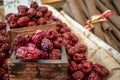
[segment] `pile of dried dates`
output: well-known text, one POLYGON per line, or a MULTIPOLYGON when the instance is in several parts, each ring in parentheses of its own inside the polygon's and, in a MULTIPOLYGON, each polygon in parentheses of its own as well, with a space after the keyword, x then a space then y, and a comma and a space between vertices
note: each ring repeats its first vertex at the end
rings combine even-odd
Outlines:
POLYGON ((8 78, 8 70, 6 62, 6 58, 7 60, 10 56, 10 48, 8 38, 6 32, 6 24, 2 22, 0 22, 0 80, 8 80, 9 76, 8 78))
POLYGON ((33 2, 30 4, 30 8, 26 7, 28 6, 20 5, 17 7, 18 13, 10 13, 6 15, 6 19, 10 26, 10 28, 16 28, 23 27, 27 27, 39 25, 50 24, 52 23, 51 19, 52 15, 52 12, 47 9, 49 8, 42 6, 37 6, 39 5, 35 2, 33 2))
POLYGON ((12 45, 14 49, 15 51, 16 49, 16 54, 17 58, 21 59, 23 61, 34 61, 40 59, 50 59, 54 60, 57 59, 61 59, 61 53, 62 53, 61 49, 64 44, 64 41, 60 33, 59 33, 55 30, 51 29, 47 31, 45 30, 37 30, 33 36, 29 35, 24 35, 26 36, 21 35, 17 35, 17 36, 13 42, 12 45))
POLYGON ((69 65, 68 71, 68 75, 67 80, 101 80, 105 77, 109 75, 109 71, 103 66, 102 65, 97 63, 93 64, 92 62, 87 60, 86 56, 85 52, 86 54, 87 47, 83 44, 79 43, 78 37, 70 31, 70 30, 65 23, 61 22, 60 20, 53 16, 51 11, 49 11, 47 7, 39 6, 38 5, 35 1, 30 4, 30 8, 27 7, 23 5, 18 6, 18 12, 17 14, 13 13, 8 14, 6 17, 6 19, 10 25, 11 28, 27 27, 32 26, 38 25, 51 24, 51 21, 55 22, 57 27, 57 29, 55 30, 48 30, 50 31, 40 30, 36 31, 35 36, 27 35, 24 36, 20 35, 17 36, 12 44, 12 45, 15 51, 16 49, 16 54, 18 58, 24 61, 34 61, 38 59, 60 59, 61 57, 61 50, 60 50, 63 45, 65 46, 67 54, 69 65))

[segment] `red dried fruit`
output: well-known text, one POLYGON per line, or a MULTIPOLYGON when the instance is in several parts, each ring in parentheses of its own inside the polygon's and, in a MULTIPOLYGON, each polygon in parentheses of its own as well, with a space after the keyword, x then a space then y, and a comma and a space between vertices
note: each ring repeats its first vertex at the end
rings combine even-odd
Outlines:
POLYGON ((7 43, 8 42, 8 38, 5 36, 0 36, 0 43, 7 43))
POLYGON ((54 40, 57 36, 58 32, 55 30, 51 29, 47 31, 49 32, 46 33, 46 37, 49 39, 54 40))
POLYGON ((0 69, 0 76, 4 74, 5 73, 5 69, 1 68, 0 69))
POLYGON ((66 45, 65 46, 66 50, 68 51, 72 46, 68 44, 66 45))
POLYGON ((57 38, 57 39, 53 41, 54 47, 57 48, 61 48, 64 44, 64 42, 62 38, 57 38))
POLYGON ((10 47, 8 43, 4 43, 0 48, 0 52, 1 50, 4 51, 9 50, 10 47))
POLYGON ((49 18, 52 16, 52 11, 46 11, 48 12, 44 14, 44 17, 49 18))
POLYGON ((10 28, 16 28, 17 26, 17 22, 15 21, 11 21, 10 24, 10 28))
POLYGON ((100 76, 98 75, 100 74, 98 74, 93 71, 92 71, 88 77, 87 80, 102 80, 100 76))
POLYGON ((43 17, 42 17, 38 19, 37 23, 38 25, 42 25, 46 24, 47 19, 43 17))
POLYGON ((86 60, 86 58, 85 54, 83 54, 75 53, 73 56, 74 61, 76 62, 80 62, 82 60, 86 60))
POLYGON ((21 26, 22 27, 27 25, 30 20, 31 19, 27 16, 23 16, 23 17, 18 18, 17 22, 18 26, 21 26))
POLYGON ((109 71, 106 69, 108 68, 106 68, 100 64, 97 63, 93 65, 93 70, 95 71, 103 77, 105 77, 109 75, 109 71))
POLYGON ((85 53, 86 49, 87 49, 85 45, 80 43, 78 43, 75 45, 76 51, 76 52, 81 53, 85 53))
POLYGON ((75 52, 75 47, 71 47, 68 51, 67 55, 68 54, 69 55, 73 55, 77 52, 75 52))
POLYGON ((51 19, 54 21, 61 21, 59 19, 54 16, 51 16, 51 19))
POLYGON ((49 59, 49 55, 47 51, 43 51, 42 49, 39 59, 49 59))
POLYGON ((25 16, 27 12, 28 8, 29 7, 22 5, 20 5, 17 7, 18 11, 18 15, 21 16, 25 16))
POLYGON ((0 36, 7 36, 6 29, 1 29, 0 32, 0 36))
MULTIPOLYGON (((41 51, 35 47, 34 47, 30 45, 31 46, 28 45, 26 46, 21 46, 21 47, 17 49, 16 56, 23 61, 34 61, 38 59, 41 53, 41 51)), ((31 44, 32 44, 32 43, 31 42, 31 44)), ((33 43, 33 45, 34 45, 34 44, 33 43)))
POLYGON ((30 26, 36 26, 37 25, 34 21, 30 21, 32 22, 29 22, 27 26, 29 27, 30 26))
POLYGON ((7 18, 7 20, 10 24, 11 21, 16 21, 18 19, 18 15, 14 13, 10 14, 7 18))
POLYGON ((45 38, 44 38, 41 43, 41 49, 46 50, 44 51, 49 51, 53 49, 53 44, 49 39, 45 38))
POLYGON ((52 22, 48 20, 47 19, 46 24, 51 24, 52 22))
POLYGON ((37 9, 37 10, 43 12, 41 13, 46 13, 48 10, 48 8, 44 6, 39 6, 37 9))
POLYGON ((43 13, 41 11, 37 11, 35 16, 36 18, 40 18, 43 17, 43 13))
POLYGON ((37 9, 38 7, 38 6, 37 2, 33 1, 32 1, 30 5, 30 9, 31 8, 37 9))
POLYGON ((70 65, 69 66, 70 72, 73 72, 78 70, 78 69, 77 65, 75 61, 70 61, 70 65))
POLYGON ((23 46, 30 42, 32 42, 32 41, 31 37, 32 39, 31 35, 27 35, 25 36, 21 35, 17 35, 15 39, 12 43, 12 45, 15 50, 21 46, 23 46))
POLYGON ((85 74, 91 72, 92 70, 93 65, 91 61, 87 61, 83 63, 81 68, 82 70, 85 74))
POLYGON ((78 39, 76 35, 72 33, 70 33, 69 36, 73 42, 77 43, 78 41, 78 39))
POLYGON ((72 76, 75 80, 78 80, 83 78, 84 77, 84 73, 80 71, 77 71, 73 73, 72 76))
POLYGON ((60 59, 61 57, 61 51, 58 49, 52 49, 52 51, 50 53, 50 59, 56 60, 54 59, 60 59))
POLYGON ((40 47, 42 39, 45 37, 46 33, 46 31, 44 30, 37 30, 35 34, 32 39, 32 40, 37 47, 40 47))
POLYGON ((6 23, 0 22, 0 31, 2 29, 6 29, 6 23))
POLYGON ((30 18, 35 16, 36 12, 37 11, 33 8, 29 8, 27 12, 27 16, 30 17, 30 18))
POLYGON ((69 35, 70 32, 65 32, 67 33, 63 33, 62 36, 65 40, 67 40, 71 39, 69 35))

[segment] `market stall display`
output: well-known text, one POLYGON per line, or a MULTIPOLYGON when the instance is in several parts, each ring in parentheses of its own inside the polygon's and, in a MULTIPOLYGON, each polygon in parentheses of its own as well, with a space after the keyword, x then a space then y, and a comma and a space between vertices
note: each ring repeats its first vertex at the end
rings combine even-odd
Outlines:
MULTIPOLYGON (((86 36, 80 31, 71 23, 75 22, 70 22, 66 16, 67 15, 62 13, 62 14, 57 11, 52 7, 47 5, 41 5, 39 11, 43 10, 43 12, 40 13, 42 13, 52 12, 50 16, 49 17, 41 16, 46 18, 47 19, 51 19, 54 24, 44 25, 42 24, 37 24, 42 26, 33 26, 35 25, 25 26, 30 22, 28 22, 27 18, 21 20, 26 20, 25 22, 22 22, 22 26, 24 26, 23 28, 12 29, 6 28, 10 30, 8 34, 11 35, 10 33, 12 33, 10 31, 13 31, 12 34, 15 34, 15 36, 9 36, 10 41, 13 50, 12 55, 10 59, 8 59, 8 66, 9 76, 11 80, 17 79, 18 80, 25 80, 23 79, 29 80, 34 79, 51 80, 55 79, 54 80, 58 79, 63 80, 101 80, 103 79, 108 80, 112 80, 114 79, 119 80, 119 75, 120 69, 119 71, 120 66, 114 58, 107 52, 106 52, 104 48, 97 45, 86 36), (23 29, 29 29, 28 33, 23 29), (48 27, 46 31, 44 27, 48 27), (18 31, 17 35, 15 29, 16 30, 18 31), (44 11, 45 10, 44 9, 48 11, 44 12, 44 11), (54 28, 52 29, 49 28, 54 28), (61 46, 66 46, 64 47, 61 46), (112 64, 113 66, 110 65, 112 64)), ((4 80, 8 79, 8 72, 7 74, 3 73, 1 80, 3 79, 4 80), (7 78, 5 79, 2 78, 7 78)), ((29 15, 27 14, 19 16, 25 17, 29 17, 31 20, 31 16, 27 16, 29 15)), ((25 8, 27 6, 21 5, 23 6, 20 6, 25 8)), ((10 14, 10 16, 8 14, 7 18, 9 17, 13 14, 10 14)), ((12 16, 15 20, 16 16, 12 16)), ((9 24, 9 19, 7 19, 7 20, 9 24)), ((9 25, 6 27, 10 27, 9 25)), ((97 38, 95 37, 93 36, 93 38, 97 38)), ((20 20, 20 23, 21 25, 21 21, 20 20)), ((40 16, 39 19, 41 18, 40 16)), ((17 25, 19 24, 18 22, 17 25)), ((41 19, 40 22, 41 23, 41 19)))
POLYGON ((119 33, 120 35, 119 24, 120 26, 119 21, 120 21, 117 11, 109 0, 104 0, 106 1, 102 0, 67 0, 66 4, 63 7, 64 11, 70 15, 70 16, 72 15, 72 18, 75 20, 83 26, 88 30, 90 30, 92 32, 98 37, 114 48, 118 51, 120 52, 120 37, 119 33), (74 13, 75 11, 79 11, 78 13, 74 13), (105 3, 109 3, 107 5, 103 4, 105 3), (81 17, 79 17, 79 15, 76 14, 80 14, 80 16, 83 16, 81 17), (110 11, 112 10, 116 12, 114 12, 110 11), (70 12, 71 14, 69 14, 70 12), (69 6, 66 6, 67 5, 69 6), (67 9, 68 8, 70 9, 67 9))

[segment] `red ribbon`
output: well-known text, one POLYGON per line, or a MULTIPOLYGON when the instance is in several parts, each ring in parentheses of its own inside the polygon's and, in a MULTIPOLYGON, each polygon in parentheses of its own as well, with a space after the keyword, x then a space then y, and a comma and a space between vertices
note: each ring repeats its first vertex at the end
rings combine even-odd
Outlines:
POLYGON ((105 16, 103 17, 107 19, 109 17, 115 13, 111 11, 112 12, 108 12, 102 16, 105 16))

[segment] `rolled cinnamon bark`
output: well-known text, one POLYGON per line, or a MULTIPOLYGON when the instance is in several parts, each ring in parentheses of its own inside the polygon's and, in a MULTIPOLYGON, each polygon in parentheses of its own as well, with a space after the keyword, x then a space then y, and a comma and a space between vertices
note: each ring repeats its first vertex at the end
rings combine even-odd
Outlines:
MULTIPOLYGON (((94 0, 85 0, 85 2, 87 6, 89 13, 90 17, 91 16, 98 14, 96 11, 97 11, 95 5, 94 0)), ((95 23, 97 24, 93 24, 94 28, 93 30, 94 34, 100 38, 101 39, 105 41, 104 32, 102 31, 101 24, 99 23, 95 23)))
POLYGON ((86 6, 84 2, 82 1, 84 0, 77 0, 83 11, 87 18, 89 18, 89 14, 86 6))
MULTIPOLYGON (((100 0, 107 8, 113 11, 117 14, 118 14, 116 10, 110 2, 109 0, 100 0)), ((114 1, 115 1, 116 0, 114 0, 114 1)))
POLYGON ((85 26, 86 21, 85 14, 84 16, 83 12, 78 3, 76 0, 67 0, 69 4, 72 11, 71 11, 74 16, 74 19, 83 26, 85 26), (78 8, 78 6, 79 6, 79 7, 78 8))
POLYGON ((119 14, 120 16, 120 0, 111 0, 113 3, 119 14))
MULTIPOLYGON (((118 18, 119 16, 115 14, 112 15, 107 18, 120 30, 120 19, 118 18)), ((109 9, 107 8, 98 0, 94 0, 97 7, 100 11, 104 12, 109 9)))
POLYGON ((108 21, 108 23, 112 26, 112 30, 111 31, 118 40, 120 43, 120 32, 112 23, 108 21))
POLYGON ((66 2, 63 6, 63 8, 64 12, 68 14, 68 15, 74 19, 73 14, 72 15, 70 7, 67 1, 66 2))

